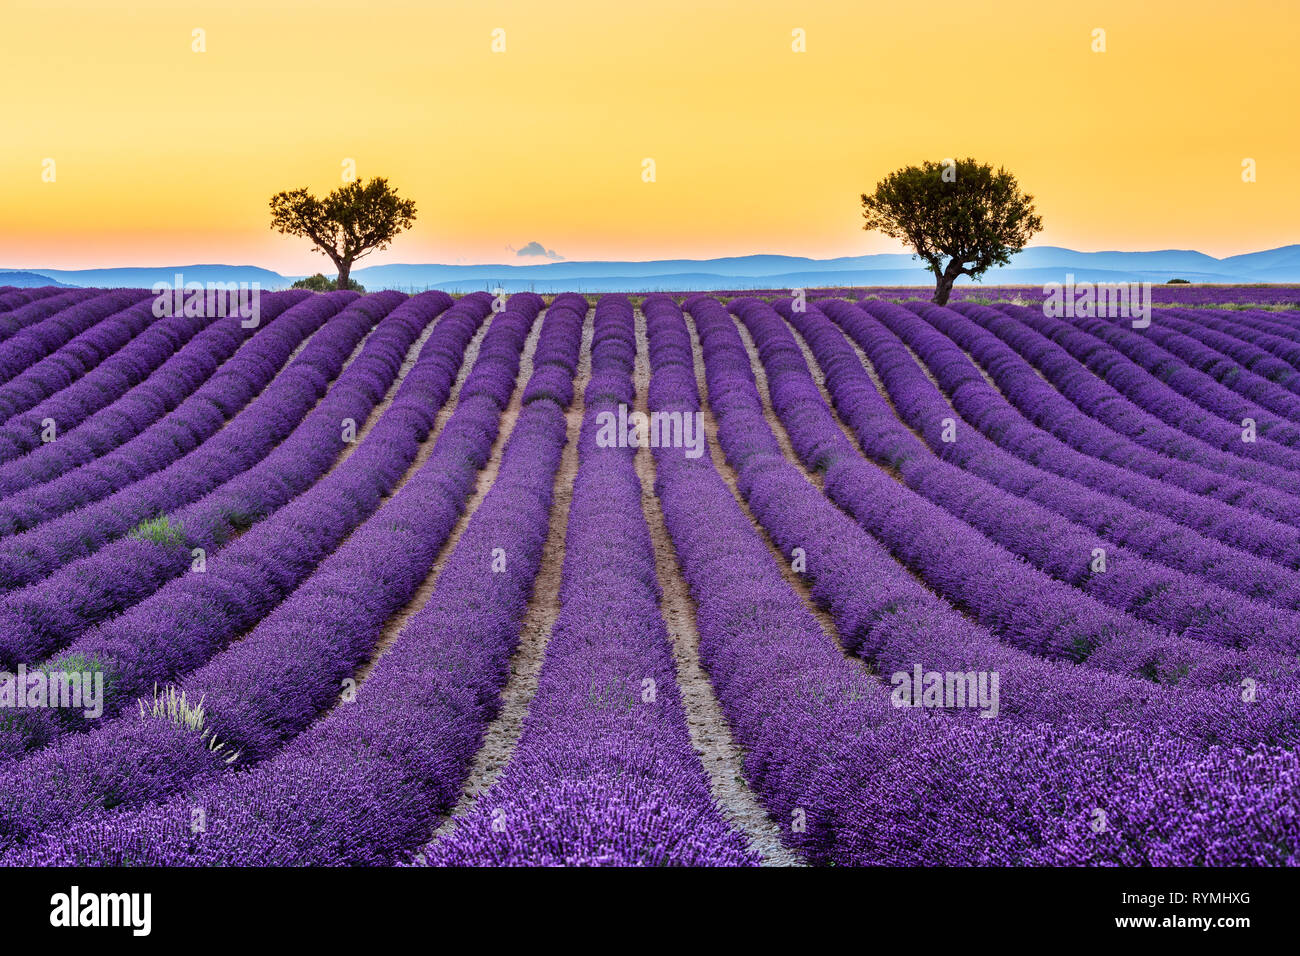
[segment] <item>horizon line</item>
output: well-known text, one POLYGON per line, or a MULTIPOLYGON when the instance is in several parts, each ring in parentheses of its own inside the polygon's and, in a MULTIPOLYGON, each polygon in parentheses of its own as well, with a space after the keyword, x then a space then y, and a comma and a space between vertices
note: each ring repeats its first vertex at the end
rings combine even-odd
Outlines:
MULTIPOLYGON (((905 256, 914 260, 919 258, 913 253, 902 251, 846 254, 821 258, 778 252, 764 252, 724 255, 701 258, 667 256, 643 259, 562 259, 539 262, 477 262, 467 263, 428 261, 405 261, 362 266, 355 270, 359 272, 366 269, 439 266, 453 268, 537 268, 560 265, 607 264, 649 264, 674 261, 691 262, 712 262, 730 259, 773 258, 796 259, 811 262, 827 262, 839 259, 859 259, 883 256, 905 256)), ((247 262, 190 262, 176 265, 136 264, 69 266, 0 266, 0 272, 76 272, 133 269, 159 269, 189 267, 210 267, 259 269, 287 277, 301 274, 296 272, 280 272, 276 269, 247 262)), ((1013 256, 1032 249, 1054 249, 1087 255, 1118 254, 1186 253, 1204 256, 1219 263, 1238 256, 1278 251, 1300 246, 1298 241, 1278 246, 1248 250, 1225 256, 1215 256, 1193 248, 1126 249, 1122 248, 1084 249, 1048 244, 1027 246, 1013 256)), ((309 276, 315 272, 300 273, 309 276)))

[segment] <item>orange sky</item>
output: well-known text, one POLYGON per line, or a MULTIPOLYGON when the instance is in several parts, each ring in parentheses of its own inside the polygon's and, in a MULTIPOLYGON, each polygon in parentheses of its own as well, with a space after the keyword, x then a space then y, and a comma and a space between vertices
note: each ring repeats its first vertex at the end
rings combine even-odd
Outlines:
POLYGON ((335 0, 153 0, 121 6, 83 0, 5 0, 0 38, 0 267, 79 267, 210 262, 254 263, 289 273, 323 270, 328 262, 297 240, 269 232, 266 203, 272 192, 301 185, 325 192, 341 183, 342 162, 352 157, 360 176, 385 175, 420 205, 419 223, 390 249, 360 262, 528 262, 507 250, 535 240, 571 259, 701 257, 766 251, 826 257, 899 250, 889 239, 861 232, 858 195, 895 166, 966 154, 1009 167, 1036 197, 1047 228, 1034 242, 1090 249, 1196 248, 1220 256, 1296 242, 1300 217, 1299 4, 1285 0, 1161 0, 1060 4, 1015 0, 938 5, 696 0, 651 3, 377 0, 360 4, 335 0), (1106 53, 1091 52, 1093 28, 1106 30, 1106 53), (1241 162, 1257 162, 1257 183, 1242 183, 1241 162), (492 30, 505 29, 505 53, 492 52, 492 30), (795 28, 806 31, 806 53, 791 51, 795 28), (645 157, 656 162, 656 182, 641 181, 645 157), (206 53, 191 51, 195 28, 205 30, 206 53), (55 182, 41 181, 45 159, 54 159, 55 182))

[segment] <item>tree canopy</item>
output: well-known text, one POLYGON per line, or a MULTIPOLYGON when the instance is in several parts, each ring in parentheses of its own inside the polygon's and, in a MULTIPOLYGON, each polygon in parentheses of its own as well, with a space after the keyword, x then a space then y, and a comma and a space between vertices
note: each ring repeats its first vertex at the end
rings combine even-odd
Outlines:
POLYGON ((376 177, 367 182, 348 183, 319 200, 305 188, 280 192, 270 199, 272 227, 282 233, 306 238, 333 261, 338 270, 337 288, 349 288, 349 272, 354 262, 377 249, 383 249, 400 233, 412 226, 416 213, 415 202, 398 196, 384 177, 376 177))
POLYGON ((1032 196, 1022 193, 1013 174, 969 158, 905 167, 890 174, 876 186, 875 193, 862 195, 864 230, 877 231, 905 242, 936 276, 935 304, 945 304, 955 280, 962 274, 977 277, 994 265, 1007 265, 1013 253, 1020 251, 1043 224, 1035 211, 1032 196))

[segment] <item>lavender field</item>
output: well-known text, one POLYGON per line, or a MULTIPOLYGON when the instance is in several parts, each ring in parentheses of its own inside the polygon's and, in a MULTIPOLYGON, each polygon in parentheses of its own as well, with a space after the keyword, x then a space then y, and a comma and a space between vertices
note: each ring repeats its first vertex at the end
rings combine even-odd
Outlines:
POLYGON ((1297 865, 1300 854, 1300 286, 1157 286, 1148 320, 1053 314, 1041 290, 959 287, 943 308, 914 288, 626 296, 265 292, 257 314, 162 314, 148 290, 0 289, 0 864, 7 866, 922 865, 1297 865))

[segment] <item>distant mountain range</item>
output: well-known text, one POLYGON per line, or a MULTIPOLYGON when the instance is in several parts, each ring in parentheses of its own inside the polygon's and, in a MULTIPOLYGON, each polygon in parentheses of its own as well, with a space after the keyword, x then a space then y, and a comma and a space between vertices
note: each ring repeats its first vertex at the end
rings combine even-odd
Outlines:
MULTIPOLYGON (((756 255, 698 260, 686 259, 641 261, 562 261, 531 265, 488 264, 484 265, 404 264, 360 268, 351 275, 369 290, 394 288, 409 291, 433 288, 462 292, 500 287, 510 291, 663 291, 860 286, 932 285, 932 275, 907 254, 877 254, 821 260, 784 255, 756 255)), ((1161 284, 1174 277, 1201 283, 1300 283, 1300 244, 1220 259, 1192 250, 1082 252, 1056 246, 1029 247, 1014 257, 1010 265, 988 271, 982 282, 988 285, 1036 285, 1063 280, 1068 272, 1079 282, 1149 281, 1161 284)), ((302 276, 282 275, 256 266, 200 265, 69 270, 33 269, 0 273, 0 285, 41 285, 50 283, 98 287, 149 287, 158 281, 171 283, 179 272, 186 282, 257 282, 264 289, 285 288, 302 276)))
POLYGON ((20 288, 35 288, 49 286, 59 286, 64 284, 56 281, 47 275, 28 271, 0 271, 0 287, 6 286, 20 288))

